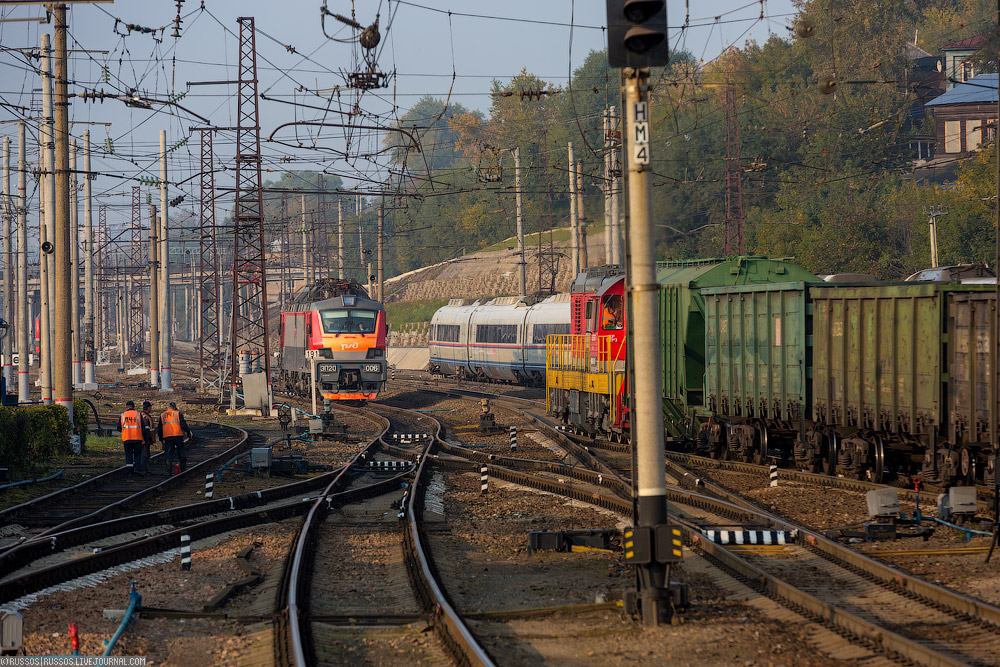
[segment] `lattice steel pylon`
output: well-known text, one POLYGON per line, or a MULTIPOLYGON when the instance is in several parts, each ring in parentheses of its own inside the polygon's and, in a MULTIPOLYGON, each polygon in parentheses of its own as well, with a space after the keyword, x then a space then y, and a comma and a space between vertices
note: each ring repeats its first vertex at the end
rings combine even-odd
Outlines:
POLYGON ((199 266, 200 284, 199 312, 200 320, 199 332, 200 386, 203 390, 210 387, 221 388, 224 372, 222 358, 222 340, 221 311, 219 297, 221 293, 217 247, 213 155, 213 137, 211 129, 201 129, 201 161, 200 184, 201 190, 200 213, 200 262, 199 266))
POLYGON ((314 263, 317 267, 314 272, 318 280, 331 278, 331 268, 332 262, 331 245, 329 241, 329 223, 327 217, 324 176, 320 172, 317 176, 318 191, 319 189, 317 204, 318 213, 314 225, 314 245, 313 249, 314 255, 314 263))
MULTIPOLYGON (((231 407, 235 408, 241 357, 247 369, 254 370, 262 365, 267 385, 268 397, 272 395, 271 388, 266 273, 264 238, 257 72, 254 17, 240 17, 238 98, 236 150, 236 185, 234 215, 233 310, 231 337, 231 407)), ((265 413, 270 414, 269 401, 265 413)))
POLYGON ((127 335, 129 357, 134 359, 143 357, 144 351, 144 327, 143 270, 145 253, 142 239, 141 216, 141 205, 140 186, 132 186, 132 218, 131 229, 132 237, 129 249, 129 272, 132 276, 132 284, 129 296, 129 327, 127 335))
POLYGON ((726 126, 725 196, 726 209, 725 228, 725 255, 744 255, 744 227, 741 184, 740 147, 735 74, 735 50, 731 48, 727 82, 725 86, 726 126))

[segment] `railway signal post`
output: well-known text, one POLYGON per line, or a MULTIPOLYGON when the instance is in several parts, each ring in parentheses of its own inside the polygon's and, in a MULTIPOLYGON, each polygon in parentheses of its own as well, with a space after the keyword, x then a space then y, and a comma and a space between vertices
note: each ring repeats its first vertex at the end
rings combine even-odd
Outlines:
POLYGON ((667 564, 680 559, 680 545, 667 523, 661 365, 658 323, 658 283, 656 277, 655 237, 651 217, 649 67, 667 64, 669 57, 666 39, 666 2, 649 0, 607 0, 610 66, 623 68, 628 173, 629 277, 627 288, 631 296, 633 369, 631 383, 634 409, 632 424, 638 516, 635 526, 625 532, 625 558, 637 567, 637 604, 644 627, 655 627, 670 620, 672 613, 667 564))

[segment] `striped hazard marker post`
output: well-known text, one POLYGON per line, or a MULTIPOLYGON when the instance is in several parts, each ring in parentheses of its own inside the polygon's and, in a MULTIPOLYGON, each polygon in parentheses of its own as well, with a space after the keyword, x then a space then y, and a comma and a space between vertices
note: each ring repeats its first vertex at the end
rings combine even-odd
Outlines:
POLYGON ((488 490, 488 466, 484 464, 480 466, 481 488, 481 495, 487 494, 488 490))
POLYGON ((204 499, 212 499, 214 495, 214 473, 210 473, 206 475, 205 484, 205 488, 204 499))
POLYGON ((517 433, 516 426, 511 425, 510 428, 510 451, 515 452, 517 448, 517 433))
POLYGON ((778 465, 771 464, 769 467, 769 471, 770 487, 778 487, 778 465))
POLYGON ((181 544, 181 566, 182 570, 191 570, 191 539, 189 534, 185 533, 180 536, 181 544))

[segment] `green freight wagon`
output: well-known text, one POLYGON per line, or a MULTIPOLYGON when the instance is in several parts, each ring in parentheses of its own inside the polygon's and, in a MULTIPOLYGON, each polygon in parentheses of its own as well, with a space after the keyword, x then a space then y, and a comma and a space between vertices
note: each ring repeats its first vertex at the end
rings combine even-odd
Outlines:
MULTIPOLYGON (((779 443, 794 441, 787 435, 797 431, 803 418, 807 416, 811 398, 809 377, 811 321, 807 301, 807 283, 799 282, 702 289, 708 323, 706 345, 707 368, 705 376, 708 407, 712 414, 724 418, 710 425, 700 444, 712 455, 720 455, 725 445, 727 457, 760 463, 779 443)), ((787 459, 790 445, 779 456, 787 459)))
POLYGON ((659 306, 664 418, 667 435, 678 438, 693 438, 700 434, 700 421, 712 415, 705 402, 706 343, 706 319, 705 300, 701 292, 703 288, 781 283, 792 281, 818 281, 816 276, 785 260, 750 256, 740 258, 668 262, 658 264, 659 306))
POLYGON ((948 384, 945 396, 945 414, 947 418, 947 447, 938 452, 938 468, 945 473, 952 471, 956 477, 970 481, 977 479, 993 485, 997 462, 990 443, 997 442, 998 419, 1000 419, 1000 397, 997 393, 997 373, 991 373, 997 348, 996 332, 995 289, 992 285, 983 290, 954 292, 950 294, 948 306, 948 384))
POLYGON ((990 351, 993 286, 940 282, 847 284, 809 282, 702 290, 708 317, 706 391, 713 420, 699 443, 713 453, 756 462, 770 456, 793 461, 799 467, 878 481, 891 472, 946 483, 974 479, 977 465, 991 471, 988 445, 997 410, 990 411, 990 351))
POLYGON ((950 329, 949 304, 958 296, 992 291, 992 286, 915 282, 853 287, 813 287, 809 290, 813 308, 813 422, 826 428, 832 440, 827 454, 843 472, 879 480, 886 469, 908 475, 920 474, 925 480, 951 483, 959 477, 959 454, 948 444, 949 406, 950 329))

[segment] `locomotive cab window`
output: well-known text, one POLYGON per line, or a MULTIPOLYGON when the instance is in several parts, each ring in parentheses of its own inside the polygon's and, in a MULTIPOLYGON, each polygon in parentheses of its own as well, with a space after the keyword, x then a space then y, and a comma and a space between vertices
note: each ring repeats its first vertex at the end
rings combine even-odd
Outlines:
POLYGON ((324 332, 330 334, 359 333, 374 333, 377 319, 377 311, 355 310, 338 309, 321 311, 321 319, 324 332))
POLYGON ((605 330, 620 330, 624 327, 623 308, 623 300, 622 295, 614 294, 603 297, 602 305, 602 328, 605 330))

